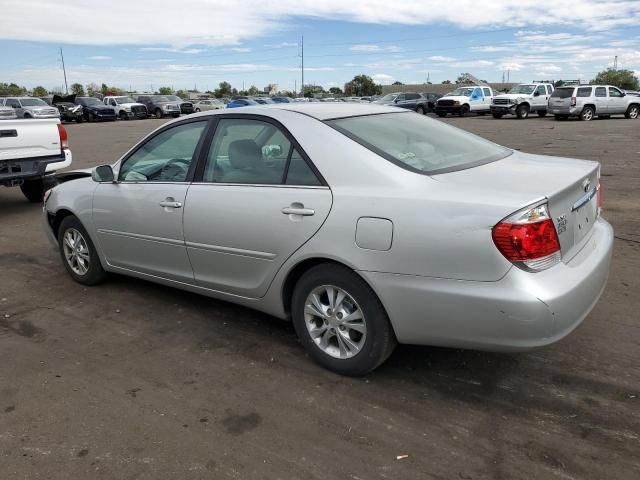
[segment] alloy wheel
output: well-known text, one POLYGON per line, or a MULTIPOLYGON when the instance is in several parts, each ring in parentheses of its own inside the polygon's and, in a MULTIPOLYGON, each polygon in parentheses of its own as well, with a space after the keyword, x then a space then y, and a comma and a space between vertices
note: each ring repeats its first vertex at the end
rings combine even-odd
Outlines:
POLYGON ((77 230, 73 228, 69 228, 65 233, 63 239, 63 245, 64 255, 67 262, 72 271, 78 275, 82 276, 86 274, 90 265, 90 257, 88 245, 82 234, 77 230))
POLYGON ((362 311, 353 297, 347 292, 339 287, 328 285, 321 285, 310 292, 305 302, 304 313, 305 324, 311 338, 318 348, 331 357, 339 359, 351 358, 358 354, 364 346, 367 334, 367 325, 362 311))

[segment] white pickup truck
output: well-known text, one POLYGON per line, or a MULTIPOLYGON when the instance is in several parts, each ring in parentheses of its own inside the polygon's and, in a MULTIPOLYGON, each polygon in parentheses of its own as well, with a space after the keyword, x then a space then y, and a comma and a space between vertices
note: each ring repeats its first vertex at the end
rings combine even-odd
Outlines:
POLYGON ((5 120, 0 123, 0 184, 8 187, 19 186, 27 199, 32 202, 42 202, 45 191, 53 184, 52 174, 57 171, 70 165, 72 161, 72 155, 68 147, 68 134, 59 119, 35 119, 30 121, 18 120, 5 120))

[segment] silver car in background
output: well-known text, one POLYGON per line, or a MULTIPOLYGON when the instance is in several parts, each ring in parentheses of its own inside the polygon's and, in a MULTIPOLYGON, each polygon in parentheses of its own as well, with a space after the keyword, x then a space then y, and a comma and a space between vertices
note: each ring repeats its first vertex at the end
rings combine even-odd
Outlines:
POLYGON ((508 149, 432 119, 393 107, 366 104, 316 103, 273 105, 203 113, 167 123, 142 140, 113 165, 98 166, 91 172, 72 173, 46 195, 43 222, 71 277, 85 285, 98 284, 109 271, 129 275, 244 305, 293 322, 298 336, 313 360, 341 374, 362 375, 379 366, 391 353, 397 342, 502 351, 519 351, 554 343, 570 333, 590 312, 606 285, 613 242, 613 229, 601 216, 600 166, 595 162, 531 155, 508 149))
POLYGON ((3 104, 14 109, 18 118, 23 118, 28 119, 32 118, 36 119, 43 118, 59 118, 60 116, 58 109, 49 105, 40 98, 30 97, 6 97, 3 104))
POLYGON ((549 98, 548 105, 548 111, 555 116, 556 120, 563 120, 575 115, 584 121, 591 121, 596 115, 600 118, 607 118, 613 115, 623 115, 629 119, 637 119, 640 111, 640 97, 628 94, 615 86, 605 85, 580 85, 556 88, 549 98))
POLYGON ((18 118, 17 117, 16 113, 14 108, 2 106, 2 101, 0 98, 0 120, 6 120, 18 118))
POLYGON ((217 99, 206 99, 204 100, 193 101, 193 106, 195 112, 207 111, 221 109, 225 109, 225 103, 217 99))

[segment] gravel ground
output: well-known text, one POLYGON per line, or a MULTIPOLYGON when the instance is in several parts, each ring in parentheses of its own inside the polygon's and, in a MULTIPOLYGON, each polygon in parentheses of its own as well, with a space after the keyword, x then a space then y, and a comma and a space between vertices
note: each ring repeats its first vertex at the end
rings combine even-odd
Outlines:
MULTIPOLYGON (((472 117, 444 120, 521 151, 602 161, 605 216, 615 227, 616 237, 611 275, 604 296, 576 332, 556 345, 526 354, 511 355, 422 347, 400 347, 385 366, 363 379, 343 378, 317 367, 307 358, 289 324, 241 307, 117 275, 100 287, 86 288, 72 282, 42 233, 39 221, 41 206, 26 203, 18 189, 0 189, 0 471, 5 479, 362 479, 640 479, 640 207, 640 122, 622 119, 557 122, 550 118, 525 120, 472 117)), ((113 161, 144 134, 163 122, 156 120, 67 126, 76 169, 113 161)))

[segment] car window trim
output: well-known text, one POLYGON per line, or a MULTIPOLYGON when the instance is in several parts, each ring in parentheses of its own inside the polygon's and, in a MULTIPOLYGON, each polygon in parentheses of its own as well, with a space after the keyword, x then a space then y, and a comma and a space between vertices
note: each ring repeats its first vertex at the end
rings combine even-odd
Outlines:
MULTIPOLYGON (((238 111, 233 113, 223 113, 211 115, 215 119, 206 137, 206 143, 201 150, 192 183, 197 184, 201 184, 224 185, 224 183, 210 182, 204 182, 203 177, 207 159, 209 152, 213 145, 213 140, 219 124, 220 120, 227 119, 251 120, 260 121, 271 124, 277 128, 279 128, 290 143, 299 153, 310 169, 318 179, 322 187, 327 187, 329 186, 325 179, 299 143, 287 128, 279 121, 271 117, 258 114, 245 114, 238 111)), ((282 184, 254 184, 257 185, 268 186, 281 185, 290 187, 295 185, 286 185, 282 184)), ((230 185, 246 185, 248 184, 234 183, 230 185)), ((300 187, 306 187, 302 184, 300 187)))
POLYGON ((198 161, 200 157, 203 144, 206 137, 211 127, 211 119, 203 120, 201 116, 194 118, 190 118, 174 123, 170 123, 153 132, 145 137, 126 154, 119 162, 117 183, 121 183, 125 184, 134 183, 144 184, 149 183, 160 183, 179 184, 184 183, 188 184, 192 182, 195 174, 198 161), (172 128, 192 123, 204 122, 206 123, 202 133, 201 134, 193 154, 190 166, 185 180, 180 182, 173 182, 133 181, 120 180, 120 176, 123 165, 145 145, 154 138, 172 128))

